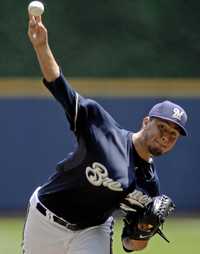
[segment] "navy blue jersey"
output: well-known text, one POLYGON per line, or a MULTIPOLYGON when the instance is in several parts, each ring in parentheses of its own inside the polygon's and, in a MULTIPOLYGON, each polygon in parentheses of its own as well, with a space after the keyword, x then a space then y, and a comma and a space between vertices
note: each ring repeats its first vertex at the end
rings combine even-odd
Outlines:
POLYGON ((39 192, 39 198, 42 203, 54 213, 72 223, 78 224, 81 227, 93 226, 102 223, 111 215, 113 211, 119 208, 119 204, 128 193, 135 191, 151 197, 155 196, 159 194, 159 186, 157 174, 152 161, 149 163, 140 158, 135 149, 132 140, 133 133, 122 128, 118 124, 105 109, 102 108, 96 101, 82 97, 70 86, 62 75, 53 82, 49 83, 44 80, 46 86, 63 107, 71 128, 77 139, 77 148, 74 152, 69 154, 67 158, 57 164, 56 171, 54 175, 50 177, 47 183, 43 185, 39 192))

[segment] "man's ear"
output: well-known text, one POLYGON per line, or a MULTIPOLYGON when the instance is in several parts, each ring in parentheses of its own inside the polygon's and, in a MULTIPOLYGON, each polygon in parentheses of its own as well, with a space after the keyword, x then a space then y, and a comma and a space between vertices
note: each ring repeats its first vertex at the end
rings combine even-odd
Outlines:
POLYGON ((144 117, 142 126, 143 126, 144 129, 148 124, 150 122, 150 118, 151 117, 148 116, 144 117))

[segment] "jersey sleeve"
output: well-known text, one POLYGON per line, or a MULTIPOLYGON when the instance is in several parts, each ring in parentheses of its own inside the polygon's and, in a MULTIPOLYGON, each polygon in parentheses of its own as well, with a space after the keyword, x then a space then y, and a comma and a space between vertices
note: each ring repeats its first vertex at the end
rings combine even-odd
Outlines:
POLYGON ((60 76, 54 81, 53 82, 49 82, 44 79, 43 78, 43 82, 44 84, 58 102, 60 103, 64 110, 69 121, 71 130, 75 131, 76 129, 76 121, 78 110, 77 111, 78 105, 79 95, 69 84, 65 79, 63 73, 61 72, 60 76))
POLYGON ((114 123, 115 121, 96 101, 86 98, 82 96, 72 88, 68 82, 65 78, 62 71, 60 75, 56 80, 52 82, 47 82, 44 78, 43 81, 44 84, 54 97, 62 106, 64 110, 70 125, 71 130, 75 132, 78 135, 84 129, 88 129, 91 125, 91 123, 98 125, 109 125, 110 122, 114 123))

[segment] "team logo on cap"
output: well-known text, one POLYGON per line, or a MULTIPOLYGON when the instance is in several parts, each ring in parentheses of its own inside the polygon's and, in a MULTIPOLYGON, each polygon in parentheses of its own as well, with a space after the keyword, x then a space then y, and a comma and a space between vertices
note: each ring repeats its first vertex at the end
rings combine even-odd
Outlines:
POLYGON ((179 120, 180 122, 181 120, 182 115, 183 117, 184 112, 178 108, 176 106, 173 110, 173 114, 172 117, 179 120))

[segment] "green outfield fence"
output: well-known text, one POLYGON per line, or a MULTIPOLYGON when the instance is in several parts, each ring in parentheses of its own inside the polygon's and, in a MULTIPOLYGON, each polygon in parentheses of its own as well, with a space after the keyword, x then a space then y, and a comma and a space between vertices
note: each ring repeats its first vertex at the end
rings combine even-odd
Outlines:
MULTIPOLYGON (((162 1, 131 0, 125 1, 115 0, 103 1, 79 0, 75 1, 71 0, 65 1, 44 0, 45 8, 43 19, 49 30, 49 40, 54 52, 58 59, 61 66, 66 68, 66 72, 69 76, 76 77, 86 77, 90 76, 97 77, 200 77, 199 69, 200 63, 200 36, 199 32, 200 14, 200 4, 199 0, 187 1, 174 0, 162 1)), ((27 37, 27 6, 29 1, 19 0, 17 1, 1 1, 1 7, 2 11, 1 15, 0 32, 1 41, 0 76, 36 76, 38 73, 38 68, 34 54, 27 37)))

